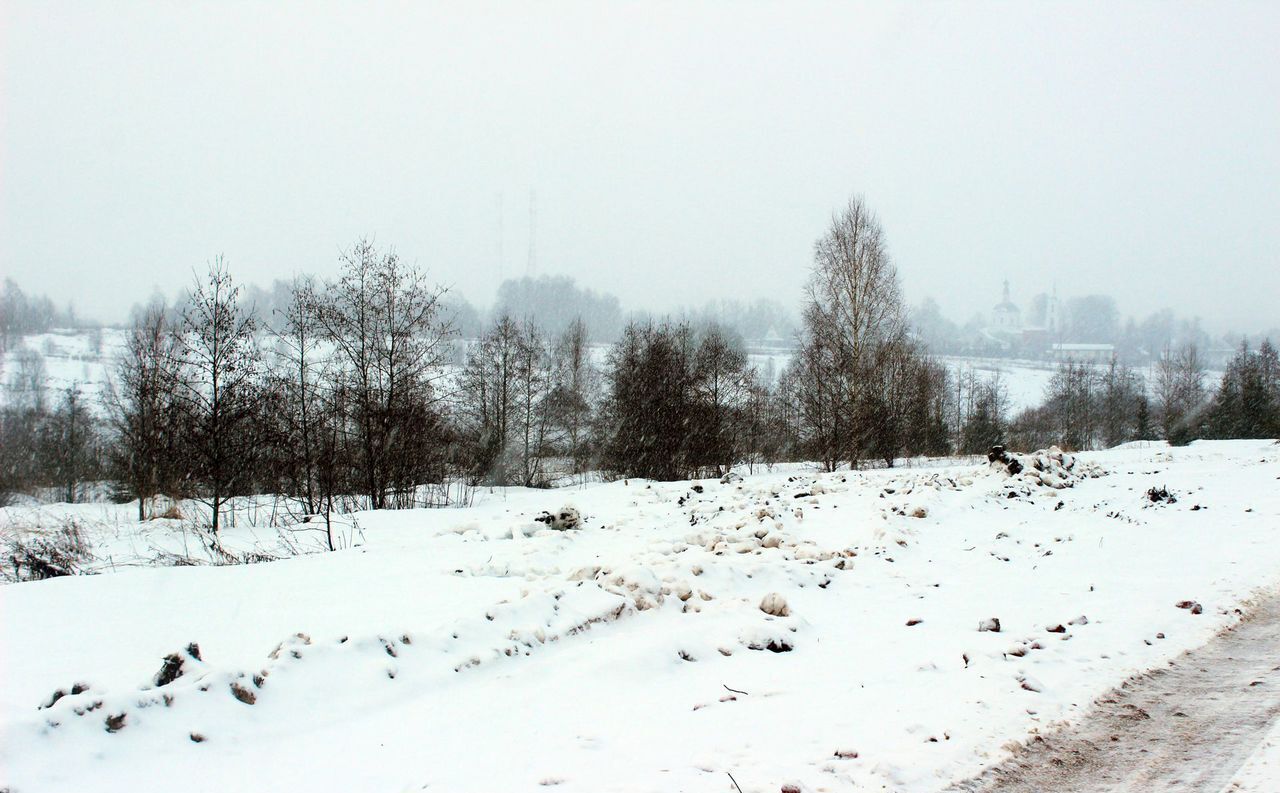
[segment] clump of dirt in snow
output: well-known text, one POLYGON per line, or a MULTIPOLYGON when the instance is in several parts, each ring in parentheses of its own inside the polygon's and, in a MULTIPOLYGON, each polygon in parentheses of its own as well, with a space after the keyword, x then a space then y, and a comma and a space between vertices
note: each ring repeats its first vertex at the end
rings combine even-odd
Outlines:
POLYGON ((185 673, 188 661, 202 662, 199 646, 193 642, 182 651, 169 654, 163 660, 163 665, 154 677, 153 682, 156 687, 162 687, 168 685, 185 673))
POLYGON ((38 709, 52 708, 60 699, 70 695, 73 696, 87 692, 90 688, 88 684, 82 683, 77 683, 71 687, 69 692, 63 689, 58 689, 53 692, 50 699, 47 703, 40 705, 38 709))
POLYGON ((236 699, 245 704, 252 705, 256 703, 256 695, 250 690, 237 682, 231 682, 230 687, 231 693, 236 699))

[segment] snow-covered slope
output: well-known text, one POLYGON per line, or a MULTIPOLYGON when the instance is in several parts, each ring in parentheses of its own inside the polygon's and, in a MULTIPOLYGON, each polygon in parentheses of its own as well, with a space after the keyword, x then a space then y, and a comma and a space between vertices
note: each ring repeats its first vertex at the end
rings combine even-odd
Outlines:
POLYGON ((1106 688, 1209 638, 1258 590, 1280 579, 1280 445, 1253 441, 1133 448, 1084 456, 1063 490, 976 466, 859 474, 775 473, 735 482, 618 482, 564 491, 496 491, 469 509, 362 514, 362 547, 253 566, 135 569, 0 587, 0 785, 17 790, 150 790, 521 791, 734 790, 729 773, 745 793, 780 789, 934 791, 1000 758, 1005 744, 1079 714, 1106 688), (581 531, 551 532, 531 519, 571 500, 586 518, 581 531), (184 674, 160 687, 156 677, 170 653, 184 674), (1152 503, 1144 493, 1167 485, 1177 503, 1152 503), (1202 614, 1175 605, 1186 599, 1202 605, 1202 614), (978 630, 995 617, 1001 631, 978 630))
POLYGON ((49 404, 55 403, 63 391, 73 386, 78 387, 90 406, 101 406, 103 393, 124 350, 127 335, 122 330, 106 328, 96 331, 61 331, 25 336, 17 345, 0 355, 0 405, 4 405, 15 397, 11 394, 12 380, 19 368, 19 358, 25 350, 37 353, 41 356, 45 376, 42 382, 45 391, 45 398, 49 404))

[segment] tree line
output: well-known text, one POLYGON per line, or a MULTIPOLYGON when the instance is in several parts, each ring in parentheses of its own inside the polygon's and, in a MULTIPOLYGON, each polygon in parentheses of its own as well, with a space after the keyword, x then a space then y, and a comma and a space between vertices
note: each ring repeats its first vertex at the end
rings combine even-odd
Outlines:
POLYGON ((1265 340, 1255 349, 1242 341, 1216 388, 1209 386, 1205 364, 1195 343, 1165 348, 1147 375, 1114 357, 1104 365, 1066 360, 1058 365, 1047 385, 1042 403, 1011 416, 997 408, 983 436, 1016 449, 1035 449, 1055 445, 1070 450, 1103 449, 1136 440, 1165 440, 1176 446, 1200 439, 1280 438, 1280 357, 1271 341, 1265 340))
POLYGON ((56 327, 63 328, 79 327, 85 324, 77 317, 73 306, 69 304, 64 308, 60 308, 47 296, 26 294, 11 278, 6 278, 0 289, 0 353, 12 348, 17 340, 25 335, 46 332, 56 327))
MULTIPOLYGON (((473 338, 462 340, 445 294, 422 270, 366 240, 342 254, 335 280, 299 277, 260 314, 220 259, 211 264, 181 307, 155 302, 137 311, 101 411, 90 410, 74 387, 52 404, 33 398, 13 401, 0 414, 0 497, 29 492, 73 502, 86 495, 86 483, 107 482, 120 501, 136 501, 139 520, 163 514, 182 499, 203 502, 215 537, 229 501, 258 494, 283 495, 300 515, 324 517, 354 510, 438 506, 465 500, 469 489, 486 485, 549 486, 581 474, 670 480, 714 476, 786 461, 816 461, 826 469, 894 464, 903 457, 982 453, 996 443, 1028 449, 1052 444, 1083 450, 1138 439, 1279 435, 1276 351, 1269 345, 1240 351, 1216 395, 1206 395, 1204 369, 1194 346, 1165 352, 1150 384, 1118 360, 1105 367, 1066 362, 1053 374, 1044 404, 1011 417, 1002 382, 950 370, 934 359, 911 328, 883 230, 864 200, 856 197, 833 216, 827 232, 815 243, 795 356, 777 377, 752 365, 740 335, 714 322, 631 320, 611 346, 593 345, 583 317, 546 327, 511 303, 473 338)), ((42 375, 20 362, 15 378, 36 382, 42 375)))
POLYGON ((264 317, 253 308, 221 259, 211 265, 180 308, 156 302, 137 311, 100 417, 79 408, 77 446, 92 464, 75 465, 25 452, 54 433, 29 432, 30 443, 9 443, 22 427, 40 428, 64 413, 36 404, 5 408, 5 492, 46 490, 62 479, 109 480, 118 499, 136 501, 140 520, 163 513, 178 499, 205 502, 215 534, 228 500, 259 493, 285 494, 307 515, 449 503, 468 487, 491 484, 541 487, 589 470, 611 477, 675 478, 722 475, 733 468, 818 456, 831 466, 948 448, 940 408, 945 371, 907 337, 896 279, 868 209, 854 201, 820 244, 806 336, 811 353, 775 379, 751 366, 741 335, 714 322, 631 320, 611 347, 592 346, 589 327, 581 317, 548 330, 528 315, 501 313, 474 340, 460 340, 440 289, 395 254, 362 240, 342 255, 337 279, 299 278, 264 317), (875 305, 848 302, 853 294, 834 288, 842 267, 884 292, 875 305), (826 423, 845 409, 856 414, 828 430, 826 423), (871 422, 894 427, 892 438, 870 429, 871 422), (927 433, 918 430, 920 416, 929 420, 927 433))

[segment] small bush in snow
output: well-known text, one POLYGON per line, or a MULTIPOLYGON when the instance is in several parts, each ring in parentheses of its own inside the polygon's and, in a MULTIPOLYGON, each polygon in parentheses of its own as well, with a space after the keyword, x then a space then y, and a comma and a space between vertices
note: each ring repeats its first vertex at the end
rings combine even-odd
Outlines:
POLYGON ((83 566, 93 558, 79 523, 70 520, 54 531, 15 537, 8 541, 5 552, 10 568, 4 571, 5 577, 15 581, 39 580, 81 574, 83 566))

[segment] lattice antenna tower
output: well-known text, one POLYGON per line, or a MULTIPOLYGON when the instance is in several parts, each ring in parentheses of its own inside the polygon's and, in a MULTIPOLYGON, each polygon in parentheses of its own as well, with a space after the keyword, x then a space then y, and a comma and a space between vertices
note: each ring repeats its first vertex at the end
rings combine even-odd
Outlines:
POLYGON ((527 276, 532 279, 536 274, 536 197, 536 192, 530 189, 529 204, 529 241, 527 267, 527 276))
POLYGON ((504 226, 505 222, 504 201, 504 194, 499 191, 498 198, 498 215, 497 219, 498 227, 497 252, 498 282, 500 286, 503 281, 505 272, 505 233, 504 226))

